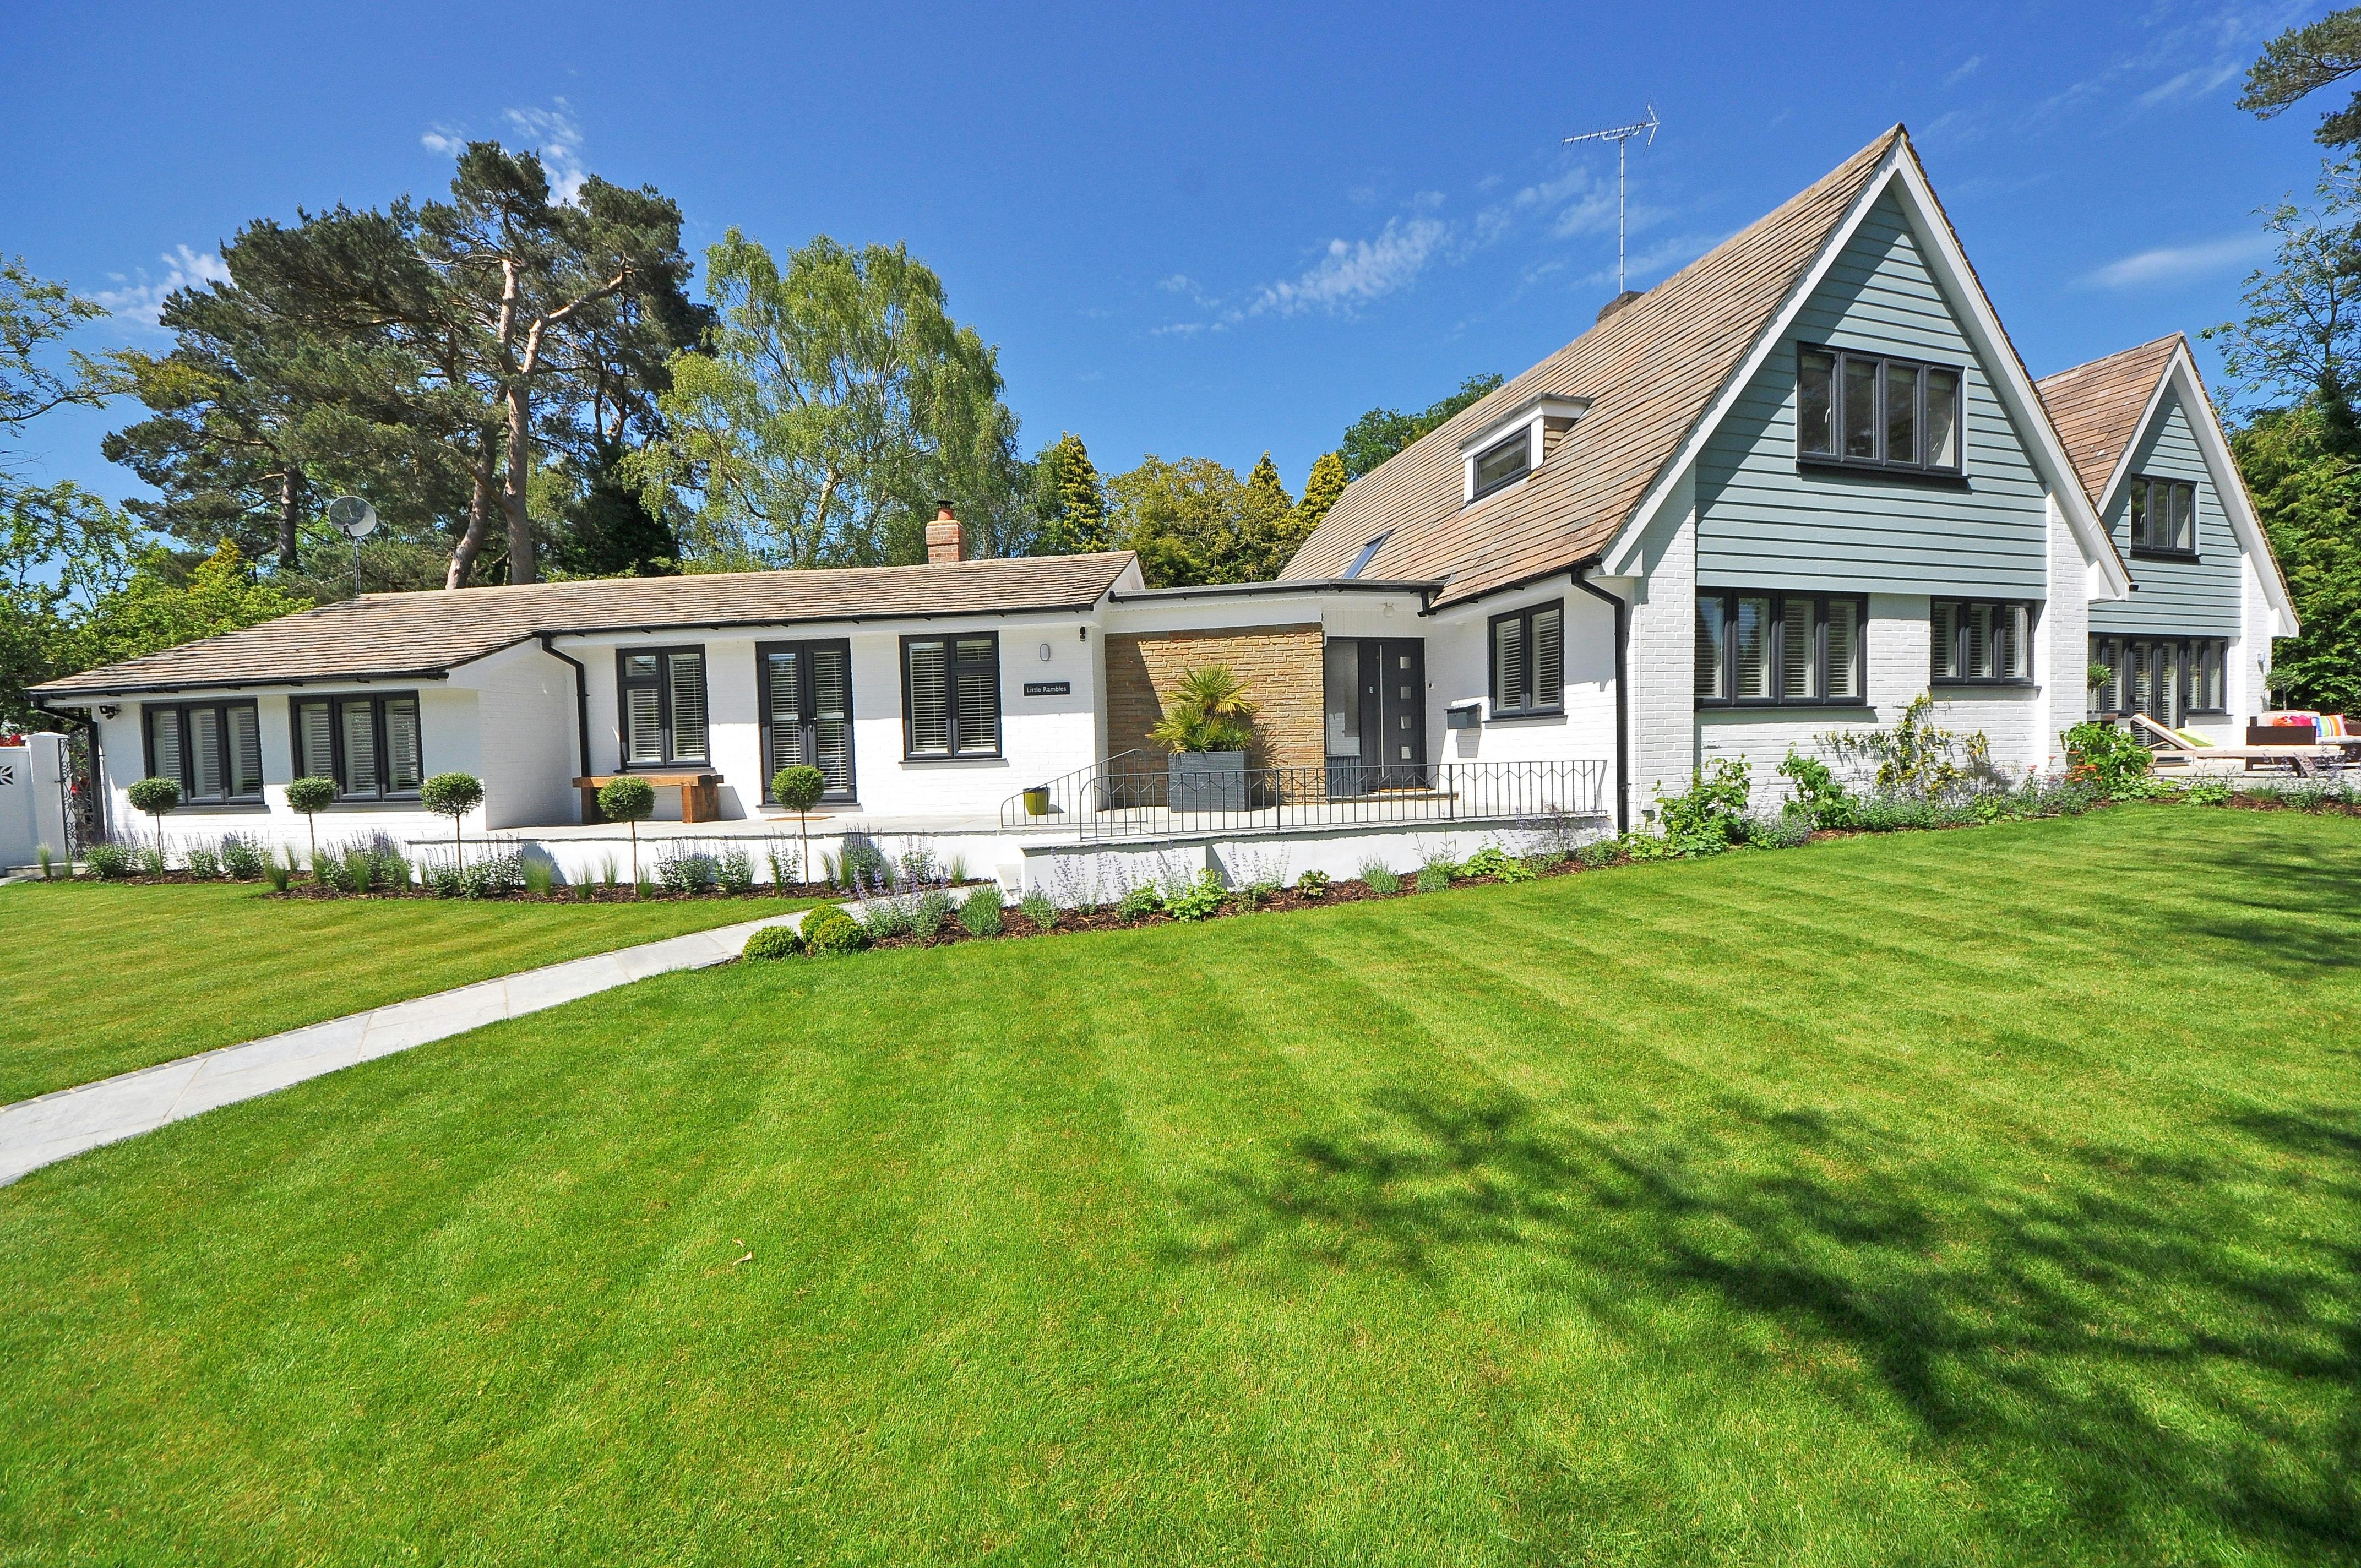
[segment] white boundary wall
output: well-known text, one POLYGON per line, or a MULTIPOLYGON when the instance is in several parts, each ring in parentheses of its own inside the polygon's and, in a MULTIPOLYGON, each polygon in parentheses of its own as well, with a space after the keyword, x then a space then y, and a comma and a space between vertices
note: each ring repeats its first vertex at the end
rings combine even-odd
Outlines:
POLYGON ((66 767, 66 736, 41 731, 25 737, 25 745, 0 747, 0 872, 37 863, 39 850, 46 846, 63 864, 68 842, 61 787, 66 767))

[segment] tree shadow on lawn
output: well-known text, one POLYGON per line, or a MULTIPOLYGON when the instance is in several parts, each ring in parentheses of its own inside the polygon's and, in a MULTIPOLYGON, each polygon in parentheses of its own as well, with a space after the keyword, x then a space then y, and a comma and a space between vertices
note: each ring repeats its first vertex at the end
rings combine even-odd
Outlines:
POLYGON ((2307 852, 2291 848, 2234 847, 2199 839, 2174 860, 2171 896, 2178 907, 2173 924, 2185 935, 2207 944, 2233 944, 2244 962, 2282 979, 2307 979, 2352 970, 2361 960, 2361 853, 2307 852))
POLYGON ((1187 1234, 1174 1245, 1182 1262, 1225 1265, 1282 1282, 1301 1265, 1403 1276, 1437 1288, 1480 1276, 1529 1293, 1542 1310, 1581 1314, 1630 1339, 1648 1338, 1659 1312, 1705 1298, 1730 1319, 1731 1395, 1739 1398, 1756 1365, 1740 1346, 1769 1331, 1833 1354, 1813 1396, 1840 1399, 1879 1387, 1966 1473, 2026 1493, 2020 1507, 1980 1499, 1989 1519, 2013 1519, 2062 1554, 2147 1556, 2157 1532, 2190 1530, 2315 1561, 2361 1544, 2356 1374, 2361 1374, 2361 1255, 2349 1242, 2361 1217, 2361 1132, 2350 1109, 2246 1117, 2178 1134, 2180 1154, 2078 1145, 2005 1150, 1995 1167, 1816 1115, 1725 1102, 1712 1128, 1685 1140, 1651 1129, 1592 1130, 1553 1120, 1505 1091, 1455 1099, 1396 1090, 1375 1096, 1356 1129, 1302 1136, 1283 1155, 1214 1173, 1182 1193, 1187 1234), (2289 1209, 2315 1216, 2306 1237, 2285 1229, 2289 1209))

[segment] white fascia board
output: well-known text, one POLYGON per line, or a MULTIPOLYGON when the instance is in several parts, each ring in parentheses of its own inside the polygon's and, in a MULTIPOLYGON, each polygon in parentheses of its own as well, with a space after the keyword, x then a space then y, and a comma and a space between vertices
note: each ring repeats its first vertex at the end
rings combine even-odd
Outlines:
POLYGON ((2167 390, 2179 393, 2221 502, 2244 554, 2255 570, 2271 613, 2274 637, 2296 636, 2300 625, 2286 586, 2237 467, 2184 341, 2177 345, 2120 455, 2102 495, 2099 510, 2102 515, 2112 506, 2130 476, 2132 457, 2159 415, 2167 390))
POLYGON ((1461 442, 1457 448, 1463 455, 1477 454, 1511 434, 1518 428, 1553 418, 1578 421, 1590 406, 1589 399, 1543 393, 1521 400, 1505 414, 1461 442))
POLYGON ((1963 308, 1969 339, 2006 409, 2033 437, 2035 461, 2092 564, 2100 598, 2124 598, 2132 592, 2130 576, 2093 510, 2041 401, 1946 221, 1942 220, 1915 159, 1904 156, 1907 144, 1899 141, 1880 165, 1701 420, 1602 556, 1603 575, 1630 575, 1648 525, 1760 370, 1855 236, 1872 205, 1890 190, 1894 190, 1936 281, 1955 306, 1963 308))

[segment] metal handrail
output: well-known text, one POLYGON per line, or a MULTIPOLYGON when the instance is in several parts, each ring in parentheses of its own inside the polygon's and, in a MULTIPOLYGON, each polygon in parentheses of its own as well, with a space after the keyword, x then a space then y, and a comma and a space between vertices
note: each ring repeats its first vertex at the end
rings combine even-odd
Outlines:
POLYGON ((1008 830, 1071 830, 1081 840, 1298 828, 1601 816, 1607 811, 1605 794, 1610 764, 1603 759, 1383 765, 1340 762, 1318 765, 1234 769, 1190 765, 1178 759, 1135 750, 1060 776, 1004 801, 1000 825, 1008 830))

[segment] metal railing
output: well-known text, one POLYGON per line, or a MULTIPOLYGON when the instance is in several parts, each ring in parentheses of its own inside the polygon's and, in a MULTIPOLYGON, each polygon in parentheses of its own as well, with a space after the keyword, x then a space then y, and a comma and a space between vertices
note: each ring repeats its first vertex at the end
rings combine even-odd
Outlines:
POLYGON ((1183 757, 1132 750, 1013 795, 1001 806, 1003 829, 1071 833, 1080 840, 1433 822, 1520 820, 1605 815, 1609 764, 1601 759, 1381 765, 1340 761, 1322 765, 1224 769, 1183 757))

